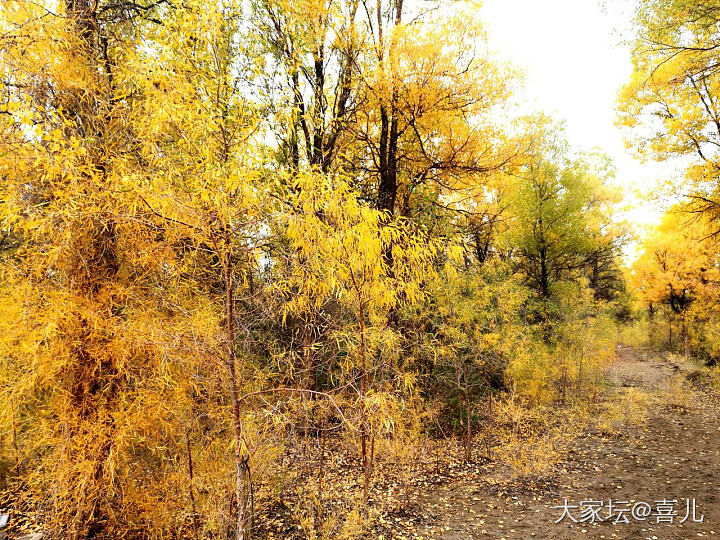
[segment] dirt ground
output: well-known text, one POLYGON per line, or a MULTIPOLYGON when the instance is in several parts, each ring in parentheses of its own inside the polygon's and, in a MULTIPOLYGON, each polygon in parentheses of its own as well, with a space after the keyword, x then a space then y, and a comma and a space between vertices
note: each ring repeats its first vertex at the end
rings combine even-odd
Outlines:
MULTIPOLYGON (((411 504, 408 510, 385 510, 376 520, 368 539, 428 539, 459 540, 492 539, 520 540, 589 538, 593 539, 672 540, 720 537, 720 396, 709 387, 692 364, 645 350, 618 348, 616 361, 607 374, 607 386, 597 407, 612 406, 622 411, 629 393, 647 398, 640 410, 625 406, 625 420, 610 428, 591 422, 578 433, 576 426, 567 437, 571 441, 559 462, 541 478, 513 480, 502 460, 496 459, 467 464, 457 459, 448 461, 437 475, 426 469, 417 477, 410 496, 411 504), (581 501, 602 501, 601 521, 581 522, 581 508, 568 508, 576 523, 567 517, 558 523, 565 499, 570 506, 580 506, 581 501), (626 511, 627 523, 607 518, 610 499, 620 508, 629 510, 639 503, 649 503, 652 513, 641 521, 626 511), (665 508, 674 513, 671 522, 658 522, 658 501, 672 501, 665 508), (688 499, 696 504, 695 520, 703 517, 703 522, 694 522, 692 513, 684 523, 688 499)), ((299 531, 282 528, 283 517, 291 508, 270 512, 279 524, 275 534, 259 534, 258 538, 298 538, 299 531)), ((377 482, 370 499, 397 500, 399 486, 377 482)), ((357 471, 358 465, 353 463, 345 472, 357 471)))
MULTIPOLYGON (((466 470, 450 471, 450 479, 424 489, 417 496, 417 509, 408 516, 390 516, 385 538, 425 538, 455 540, 495 538, 513 540, 537 538, 558 540, 575 538, 676 540, 703 537, 720 539, 720 433, 719 398, 693 381, 693 370, 687 363, 679 365, 648 351, 618 348, 618 359, 608 373, 609 384, 605 399, 611 401, 631 387, 651 397, 646 421, 636 426, 626 425, 611 434, 590 427, 573 440, 566 456, 549 479, 534 485, 524 482, 513 484, 493 482, 493 463, 466 470), (626 511, 628 522, 613 523, 615 518, 594 523, 580 522, 581 509, 569 509, 577 524, 567 517, 558 524, 565 498, 569 505, 579 505, 581 501, 604 501, 599 517, 606 518, 610 499, 618 504, 616 508, 630 509, 638 503, 648 502, 652 512, 644 521, 626 511), (672 399, 673 383, 680 386, 685 399, 672 399), (695 519, 703 522, 693 522, 692 499, 696 508, 695 519), (678 501, 659 507, 657 501, 678 501), (686 516, 688 503, 691 510, 684 524, 679 522, 686 516), (666 512, 658 519, 659 508, 666 512)), ((641 504, 635 508, 639 518, 645 507, 641 504)))

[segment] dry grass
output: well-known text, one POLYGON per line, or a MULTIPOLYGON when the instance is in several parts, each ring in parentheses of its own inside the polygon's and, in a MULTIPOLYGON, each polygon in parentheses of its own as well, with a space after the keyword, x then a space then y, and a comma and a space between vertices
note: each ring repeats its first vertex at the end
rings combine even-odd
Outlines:
POLYGON ((679 373, 672 376, 668 381, 667 389, 661 396, 665 404, 671 407, 683 410, 687 410, 689 408, 691 401, 691 391, 689 382, 685 376, 679 373))
POLYGON ((513 478, 524 478, 541 476, 549 472, 563 457, 568 443, 585 423, 585 413, 576 407, 539 407, 527 408, 512 400, 498 404, 495 437, 499 444, 494 451, 499 460, 507 465, 513 478))
POLYGON ((550 435, 533 435, 522 437, 511 433, 503 442, 499 449, 499 456, 502 461, 509 466, 512 476, 516 478, 524 478, 532 476, 541 476, 549 471, 562 457, 561 442, 557 437, 550 435))
POLYGON ((652 399, 649 394, 635 387, 629 387, 619 390, 615 399, 609 400, 603 404, 596 420, 595 426, 603 435, 611 435, 616 434, 626 428, 639 426, 646 423, 652 399))

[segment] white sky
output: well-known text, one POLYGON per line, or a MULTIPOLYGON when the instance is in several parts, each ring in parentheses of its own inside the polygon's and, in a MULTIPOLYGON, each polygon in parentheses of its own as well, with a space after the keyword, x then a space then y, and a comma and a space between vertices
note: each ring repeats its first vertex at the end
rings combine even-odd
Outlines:
MULTIPOLYGON (((674 172, 669 165, 652 162, 642 163, 633 157, 631 150, 625 148, 621 132, 615 125, 615 104, 618 91, 629 78, 631 70, 630 49, 621 40, 627 35, 636 0, 484 0, 483 17, 489 36, 491 48, 525 72, 524 98, 529 110, 539 110, 550 114, 555 119, 565 121, 569 143, 582 150, 598 149, 611 157, 617 168, 616 182, 626 190, 626 206, 633 207, 620 215, 631 222, 640 234, 649 226, 657 223, 662 211, 657 202, 648 200, 647 193, 674 172)), ((635 247, 629 245, 628 258, 633 258, 635 247)))

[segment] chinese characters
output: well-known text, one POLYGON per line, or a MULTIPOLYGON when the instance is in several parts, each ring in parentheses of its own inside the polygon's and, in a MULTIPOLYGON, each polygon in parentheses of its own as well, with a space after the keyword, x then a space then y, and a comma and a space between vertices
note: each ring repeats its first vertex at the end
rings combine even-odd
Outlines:
POLYGON ((591 524, 601 522, 610 522, 614 524, 627 523, 638 521, 657 523, 678 523, 693 522, 700 523, 704 522, 704 515, 697 509, 696 500, 693 498, 680 500, 676 499, 669 499, 654 500, 653 504, 642 501, 633 502, 624 500, 583 500, 577 505, 570 504, 566 498, 562 505, 552 507, 561 511, 561 515, 554 523, 559 523, 567 519, 577 523, 584 523, 591 524))

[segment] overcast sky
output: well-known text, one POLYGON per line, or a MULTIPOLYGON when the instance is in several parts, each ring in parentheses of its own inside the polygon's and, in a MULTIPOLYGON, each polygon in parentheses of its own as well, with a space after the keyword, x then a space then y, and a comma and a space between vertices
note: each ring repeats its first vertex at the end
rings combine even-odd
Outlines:
POLYGON ((666 165, 651 162, 644 164, 634 158, 631 151, 625 148, 620 130, 614 125, 616 94, 631 74, 630 49, 622 40, 627 37, 635 0, 484 0, 483 13, 492 48, 525 72, 524 98, 529 110, 541 110, 566 123, 569 142, 583 150, 599 149, 613 158, 617 169, 616 182, 626 188, 629 194, 627 202, 638 207, 623 215, 640 229, 656 223, 661 213, 656 201, 648 201, 631 196, 635 189, 645 193, 674 172, 666 165))

